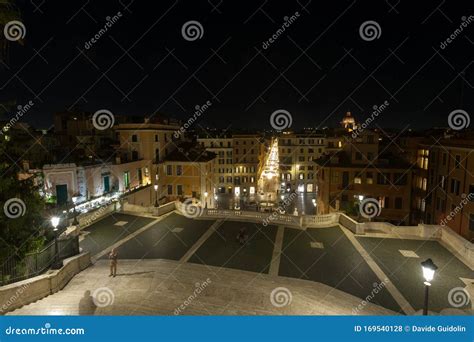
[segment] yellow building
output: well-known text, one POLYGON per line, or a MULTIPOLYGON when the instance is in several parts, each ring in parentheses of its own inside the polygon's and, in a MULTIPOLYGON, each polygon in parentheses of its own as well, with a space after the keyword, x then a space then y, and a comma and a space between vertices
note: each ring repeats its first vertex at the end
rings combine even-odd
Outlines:
POLYGON ((158 173, 159 181, 158 196, 160 200, 166 199, 168 201, 179 199, 194 198, 200 201, 203 206, 214 207, 214 181, 213 183, 216 154, 201 149, 191 143, 183 143, 176 149, 165 157, 158 165, 158 173))
POLYGON ((221 193, 234 194, 235 196, 246 195, 254 195, 256 192, 259 173, 264 159, 265 151, 265 147, 261 134, 228 134, 226 135, 216 135, 215 137, 207 135, 198 137, 198 142, 208 151, 215 153, 217 156, 217 160, 214 166, 214 189, 213 193, 221 193))
POLYGON ((148 160, 152 164, 150 176, 153 182, 156 181, 156 165, 161 161, 169 154, 175 150, 177 145, 182 141, 182 137, 175 138, 174 133, 180 129, 179 123, 175 121, 156 119, 145 119, 140 123, 125 123, 114 126, 119 142, 117 153, 117 163, 122 163, 139 160, 148 160))

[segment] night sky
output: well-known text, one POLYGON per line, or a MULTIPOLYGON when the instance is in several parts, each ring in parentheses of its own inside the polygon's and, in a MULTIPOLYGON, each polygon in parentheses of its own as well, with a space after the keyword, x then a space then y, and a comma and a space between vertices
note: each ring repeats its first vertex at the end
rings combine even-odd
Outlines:
POLYGON ((1 70, 1 101, 16 100, 19 105, 33 100, 36 105, 22 118, 39 128, 48 128, 52 123, 53 113, 75 108, 92 112, 105 108, 117 114, 130 115, 148 115, 159 113, 186 121, 196 106, 211 101, 212 105, 195 123, 200 126, 270 128, 269 117, 277 108, 291 112, 294 128, 336 126, 346 111, 351 110, 359 122, 369 116, 373 106, 388 101, 389 107, 378 116, 376 124, 385 127, 403 128, 409 125, 413 129, 447 125, 447 116, 452 110, 460 108, 474 114, 474 72, 473 68, 474 18, 452 42, 443 49, 439 46, 459 27, 464 19, 474 14, 472 1, 295 1, 129 1, 17 1, 26 30, 24 44, 10 43, 10 57, 1 70), (204 30, 202 38, 194 41, 184 40, 181 31, 183 24, 191 20, 199 21, 204 30), (358 32, 361 24, 370 20, 376 21, 381 29, 380 38, 370 41, 363 40, 358 32), (84 46, 106 24, 106 17, 116 15, 120 11, 123 16, 88 50, 84 46), (263 45, 296 11, 299 15, 278 39, 264 50, 263 45))

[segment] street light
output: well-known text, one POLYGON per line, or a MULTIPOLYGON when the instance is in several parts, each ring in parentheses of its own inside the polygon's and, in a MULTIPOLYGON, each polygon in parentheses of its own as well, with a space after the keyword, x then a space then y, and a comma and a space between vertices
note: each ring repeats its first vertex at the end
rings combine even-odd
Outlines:
POLYGON ((76 205, 77 199, 78 201, 78 196, 72 196, 73 206, 74 206, 73 211, 73 215, 74 219, 72 224, 75 226, 79 225, 79 223, 77 219, 76 205))
POLYGON ((155 202, 154 206, 157 207, 159 207, 158 198, 158 184, 156 184, 154 185, 155 195, 155 202))
POLYGON ((207 190, 204 194, 205 200, 205 207, 207 210, 207 203, 208 193, 207 190))
POLYGON ((428 306, 429 288, 431 285, 430 281, 434 278, 435 271, 436 271, 438 267, 434 264, 431 258, 428 258, 428 259, 422 262, 421 263, 423 273, 423 277, 425 278, 424 286, 425 284, 425 295, 424 300, 423 315, 428 315, 428 306))
POLYGON ((59 224, 60 218, 56 216, 53 216, 51 219, 51 223, 53 227, 54 234, 55 254, 53 266, 54 269, 58 269, 62 267, 62 265, 59 265, 59 261, 58 244, 58 230, 57 228, 59 224))

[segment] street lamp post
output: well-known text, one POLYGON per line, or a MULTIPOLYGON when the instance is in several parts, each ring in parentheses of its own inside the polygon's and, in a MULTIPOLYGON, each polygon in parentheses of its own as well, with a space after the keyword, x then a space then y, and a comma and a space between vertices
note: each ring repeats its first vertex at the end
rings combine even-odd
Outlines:
POLYGON ((73 209, 73 218, 74 216, 73 223, 71 223, 75 226, 79 225, 79 223, 77 219, 76 204, 78 198, 77 196, 73 196, 72 199, 74 208, 73 209))
POLYGON ((438 267, 434 264, 431 258, 430 258, 420 263, 421 264, 423 273, 423 276, 425 280, 424 285, 425 285, 424 304, 423 311, 423 315, 428 315, 429 290, 429 289, 431 285, 430 281, 434 278, 435 271, 436 271, 438 267))
POLYGON ((54 235, 55 255, 53 265, 54 270, 55 269, 59 269, 63 265, 59 265, 59 260, 58 241, 58 230, 57 228, 59 224, 60 218, 56 216, 55 216, 51 218, 51 223, 53 227, 54 235))
POLYGON ((159 207, 158 198, 158 184, 156 184, 154 185, 155 195, 155 202, 154 206, 158 208, 159 207))

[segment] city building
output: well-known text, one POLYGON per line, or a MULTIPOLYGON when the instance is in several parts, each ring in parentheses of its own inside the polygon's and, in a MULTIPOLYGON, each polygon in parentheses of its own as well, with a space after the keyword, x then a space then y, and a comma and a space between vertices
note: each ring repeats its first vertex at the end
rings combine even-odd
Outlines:
POLYGON ((251 196, 255 195, 260 172, 261 172, 263 162, 266 151, 262 135, 257 134, 232 134, 233 144, 234 177, 234 193, 237 197, 241 194, 251 196))
MULTIPOLYGON (((69 111, 58 112, 54 114, 54 133, 59 145, 55 153, 59 157, 56 161, 58 162, 67 156, 73 150, 76 158, 80 159, 89 158, 93 159, 98 158, 106 158, 112 154, 114 150, 112 146, 115 139, 113 129, 108 129, 100 130, 94 127, 92 119, 93 113, 75 110, 69 111)), ((117 124, 125 120, 125 118, 119 115, 114 115, 114 121, 117 124)))
POLYGON ((197 140, 200 145, 208 151, 215 153, 217 157, 217 161, 215 164, 213 184, 214 183, 215 192, 219 194, 233 194, 234 182, 234 170, 233 147, 233 142, 232 135, 228 134, 217 135, 214 137, 206 134, 198 136, 197 140))
POLYGON ((314 161, 322 156, 326 151, 326 147, 327 141, 325 136, 319 132, 309 133, 311 132, 303 133, 284 132, 278 139, 279 153, 279 161, 281 184, 281 192, 288 192, 296 191, 302 193, 311 193, 315 192, 315 166, 314 161))
POLYGON ((410 164, 392 155, 379 155, 378 137, 377 133, 366 130, 355 139, 347 135, 342 150, 332 154, 326 154, 315 161, 316 166, 317 198, 317 214, 324 214, 337 211, 345 211, 350 215, 362 219, 358 206, 366 199, 375 199, 378 203, 378 215, 374 216, 371 220, 386 221, 396 224, 407 224, 410 218, 411 188, 411 179, 410 164))
POLYGON ((181 128, 178 121, 156 117, 150 119, 141 117, 139 122, 130 122, 118 124, 114 128, 117 136, 118 144, 116 147, 116 154, 117 164, 121 164, 129 161, 146 160, 153 164, 150 170, 152 179, 156 181, 158 163, 175 150, 177 145, 183 140, 182 136, 175 137, 175 133, 181 128))
POLYGON ((72 202, 73 198, 78 203, 89 201, 110 194, 119 194, 151 184, 150 171, 150 163, 144 160, 139 160, 121 164, 116 164, 112 162, 105 163, 100 161, 79 163, 49 164, 43 166, 42 173, 44 189, 42 190, 46 197, 51 202, 61 206, 72 202))
POLYGON ((357 128, 357 125, 355 119, 350 111, 348 111, 345 116, 341 122, 342 127, 348 131, 349 133, 357 128))
POLYGON ((198 136, 197 141, 207 150, 216 153, 218 159, 214 171, 215 177, 214 182, 217 194, 232 194, 236 196, 249 194, 253 196, 256 192, 258 179, 265 154, 265 146, 263 137, 259 134, 228 133, 224 135, 215 134, 217 136, 204 135, 198 136))
POLYGON ((190 142, 186 142, 181 144, 158 163, 158 177, 159 181, 157 191, 158 201, 162 201, 166 198, 166 202, 177 199, 194 198, 201 202, 202 206, 213 208, 215 204, 214 189, 214 171, 217 154, 205 150, 200 146, 190 142))
POLYGON ((416 173, 413 185, 413 191, 414 195, 412 213, 413 221, 431 224, 439 224, 450 227, 454 231, 472 242, 474 238, 474 173, 474 141, 472 135, 467 134, 443 138, 435 142, 419 143, 416 173))

